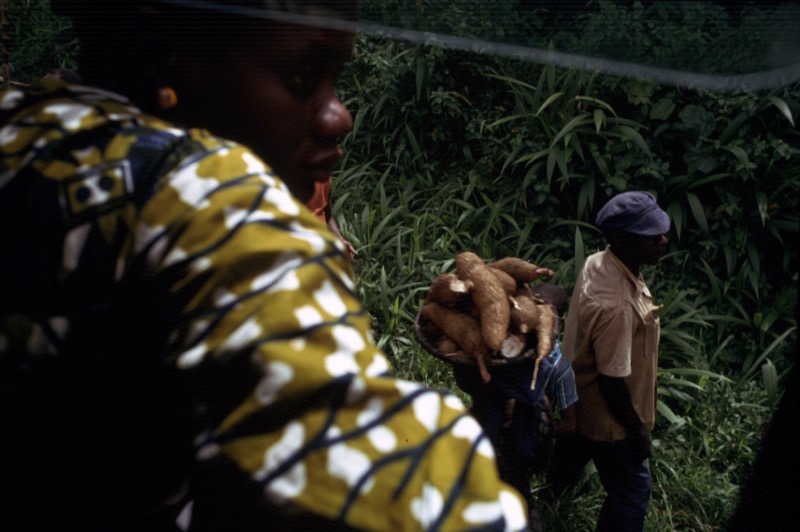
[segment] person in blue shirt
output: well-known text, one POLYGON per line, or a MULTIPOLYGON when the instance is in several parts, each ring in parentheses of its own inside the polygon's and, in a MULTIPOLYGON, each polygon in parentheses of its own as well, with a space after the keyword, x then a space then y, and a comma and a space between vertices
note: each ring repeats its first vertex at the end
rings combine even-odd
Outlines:
MULTIPOLYGON (((546 386, 545 392, 554 410, 560 418, 554 422, 553 431, 554 436, 575 432, 575 404, 578 399, 575 382, 575 378, 571 363, 562 353, 559 340, 555 338, 553 351, 548 355, 552 368, 546 386)), ((555 308, 559 321, 563 320, 564 314, 567 304, 567 298, 565 290, 561 287, 552 283, 543 283, 532 287, 533 294, 551 304, 555 308)))

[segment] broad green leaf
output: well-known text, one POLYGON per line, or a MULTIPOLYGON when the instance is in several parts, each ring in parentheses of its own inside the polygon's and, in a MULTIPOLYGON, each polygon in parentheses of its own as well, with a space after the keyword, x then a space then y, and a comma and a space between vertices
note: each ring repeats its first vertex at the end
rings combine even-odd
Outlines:
POLYGON ((727 143, 730 138, 741 126, 744 122, 752 116, 752 112, 748 110, 742 112, 733 119, 725 129, 722 133, 719 138, 719 142, 723 144, 727 143))
POLYGON ((659 399, 657 402, 657 408, 658 412, 666 418, 670 423, 675 424, 683 423, 683 420, 672 411, 664 402, 659 399))
POLYGON ((750 263, 755 273, 760 273, 760 256, 758 250, 753 242, 748 242, 746 246, 746 250, 748 257, 750 263))
POLYGON ((565 179, 562 189, 568 182, 568 176, 569 176, 567 164, 567 160, 565 152, 558 151, 556 155, 556 162, 558 165, 562 175, 565 179))
POLYGON ((693 368, 668 368, 670 369, 661 370, 666 373, 683 375, 687 375, 705 377, 728 382, 732 382, 730 379, 722 374, 708 370, 693 368))
POLYGON ((427 65, 425 59, 423 55, 418 55, 416 59, 416 74, 415 78, 416 86, 416 100, 419 102, 421 99, 422 92, 427 71, 427 65))
POLYGON ((728 173, 719 173, 700 179, 692 180, 688 187, 690 189, 698 188, 698 187, 727 178, 732 177, 732 174, 728 173))
POLYGON ((749 320, 749 313, 747 312, 742 304, 742 302, 727 294, 725 296, 725 300, 738 311, 740 316, 745 320, 749 320))
POLYGON ((747 154, 740 146, 734 145, 728 145, 723 148, 732 153, 743 166, 747 167, 751 167, 752 163, 751 163, 747 154))
MULTIPOLYGON (((547 85, 545 89, 547 93, 555 87, 556 69, 554 64, 550 63, 545 68, 546 79, 547 85)), ((550 45, 550 49, 554 49, 553 43, 551 41, 550 45)))
POLYGON ((792 333, 796 330, 796 325, 788 329, 771 343, 759 356, 756 360, 749 368, 745 368, 746 371, 743 377, 743 381, 749 381, 753 376, 757 370, 759 365, 766 359, 773 350, 778 346, 792 333))
POLYGON ((695 219, 700 227, 705 233, 709 232, 707 221, 704 209, 698 197, 693 193, 687 193, 686 196, 688 202, 695 219))
POLYGON ((602 109, 596 109, 593 114, 596 132, 599 133, 602 127, 605 122, 605 115, 602 109))
POLYGON ((675 110, 676 106, 675 102, 668 96, 657 101, 650 110, 649 117, 655 120, 666 120, 672 113, 675 110))
POLYGON ((694 390, 702 392, 705 391, 703 387, 696 383, 692 381, 685 379, 672 378, 668 381, 670 386, 681 386, 694 389, 694 390))
POLYGON ((760 301, 759 280, 758 275, 755 271, 750 271, 747 275, 747 277, 750 282, 751 287, 756 297, 757 302, 761 302, 760 301))
POLYGON ((612 177, 607 182, 614 187, 617 191, 622 192, 627 188, 628 182, 623 176, 616 175, 612 177))
POLYGON ((421 157, 423 155, 417 140, 416 137, 410 127, 409 124, 405 124, 405 129, 407 137, 414 153, 415 157, 421 157))
POLYGON ((725 257, 726 269, 727 274, 730 278, 734 276, 734 270, 736 265, 736 261, 738 254, 734 248, 728 244, 724 244, 722 247, 723 253, 725 257))
POLYGON ((532 153, 528 155, 525 155, 516 160, 515 163, 525 163, 529 164, 549 154, 551 150, 549 149, 544 149, 537 152, 532 153))
POLYGON ((774 106, 778 108, 781 113, 785 116, 792 126, 795 126, 791 110, 785 101, 775 96, 770 95, 768 99, 774 106))
MULTIPOLYGON (((485 128, 490 129, 508 122, 525 119, 530 115, 524 114, 514 114, 502 118, 487 124, 485 124, 485 128)), ((482 125, 481 132, 483 132, 484 123, 482 125)))
MULTIPOLYGON (((661 332, 663 336, 662 339, 664 341, 668 341, 674 344, 680 348, 683 352, 690 355, 696 352, 696 346, 688 342, 678 334, 668 334, 668 331, 665 330, 661 332)), ((673 331, 671 332, 675 333, 678 331, 673 331)))
POLYGON ((640 133, 633 128, 627 125, 619 125, 615 128, 618 130, 624 135, 629 138, 633 140, 648 157, 652 156, 649 147, 640 133))
POLYGON ((767 391, 771 401, 775 402, 778 397, 779 390, 777 372, 775 367, 771 361, 767 360, 761 369, 762 371, 762 378, 764 385, 764 387, 767 391))
POLYGON ((590 148, 590 152, 595 163, 604 177, 608 179, 610 175, 610 171, 608 165, 603 156, 600 152, 597 145, 591 142, 590 148))
POLYGON ((374 106, 372 111, 372 115, 374 120, 378 120, 382 113, 383 106, 386 102, 391 96, 390 94, 386 93, 380 97, 378 101, 374 106))
POLYGON ((574 130, 574 129, 591 123, 591 119, 588 114, 584 113, 573 118, 565 125, 561 129, 558 133, 553 139, 550 143, 551 147, 557 143, 560 139, 574 130))
POLYGON ((585 260, 585 249, 583 237, 579 227, 575 227, 574 246, 574 256, 576 268, 582 268, 585 260))
POLYGON ((689 104, 682 109, 679 116, 685 127, 701 136, 709 136, 716 128, 715 116, 712 112, 708 111, 704 105, 689 104))
POLYGON ((711 285, 711 295, 717 299, 721 299, 724 294, 723 293, 720 279, 714 272, 713 270, 706 260, 701 257, 700 260, 703 264, 703 268, 711 285))
POLYGON ((759 214, 761 219, 762 225, 765 225, 768 217, 768 200, 767 195, 763 192, 759 192, 755 194, 758 207, 759 214))
POLYGON ((546 175, 547 175, 548 184, 551 184, 554 171, 558 158, 562 151, 556 146, 552 146, 550 150, 548 150, 547 169, 546 175))
POLYGON ((607 103, 599 99, 593 97, 583 96, 576 96, 574 100, 590 102, 601 107, 613 115, 616 116, 614 109, 607 103))
POLYGON ((592 178, 588 178, 583 184, 579 192, 578 205, 578 217, 582 216, 585 211, 586 213, 587 205, 592 202, 595 188, 595 180, 592 178))
POLYGON ((669 215, 672 224, 675 229, 678 239, 680 239, 683 225, 684 212, 682 207, 676 202, 671 202, 667 208, 667 212, 669 215))
POLYGON ((547 98, 537 110, 534 116, 539 116, 547 107, 555 101, 563 96, 563 93, 560 92, 553 94, 547 98))
POLYGON ((537 89, 536 87, 528 83, 513 77, 495 74, 487 74, 486 77, 506 82, 512 85, 515 85, 528 90, 534 93, 537 89))

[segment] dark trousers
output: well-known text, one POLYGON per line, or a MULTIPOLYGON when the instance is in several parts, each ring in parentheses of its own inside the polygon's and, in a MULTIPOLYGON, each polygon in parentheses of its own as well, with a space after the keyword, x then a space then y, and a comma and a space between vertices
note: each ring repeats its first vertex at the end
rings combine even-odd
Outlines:
POLYGON ((496 451, 498 468, 501 479, 517 489, 525 499, 530 509, 535 507, 531 492, 534 453, 538 439, 538 410, 533 399, 540 397, 529 390, 533 367, 532 363, 522 366, 491 366, 492 380, 488 383, 483 383, 476 366, 454 366, 454 376, 459 387, 471 395, 472 403, 470 411, 482 427, 496 451), (506 418, 506 405, 508 400, 514 398, 516 401, 510 418, 506 418))
POLYGON ((584 469, 590 459, 594 462, 607 495, 598 518, 596 530, 621 532, 628 531, 642 531, 651 493, 651 478, 647 460, 641 461, 634 460, 630 440, 624 440, 613 442, 595 442, 577 435, 557 437, 553 456, 548 470, 547 479, 552 495, 559 498, 564 491, 576 485, 580 479, 584 469))

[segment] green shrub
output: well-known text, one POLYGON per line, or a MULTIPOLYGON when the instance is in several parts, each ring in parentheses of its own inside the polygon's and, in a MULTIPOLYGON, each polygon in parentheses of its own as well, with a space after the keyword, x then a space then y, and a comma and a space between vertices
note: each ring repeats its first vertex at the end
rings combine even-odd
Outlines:
POLYGON ((77 68, 75 60, 78 48, 78 43, 68 20, 54 15, 50 9, 48 0, 8 0, 9 42, 9 61, 10 79, 18 82, 29 83, 57 67, 67 68, 73 70, 77 68))
MULTIPOLYGON (((411 322, 434 275, 451 270, 453 255, 470 248, 489 260, 513 254, 558 270, 555 280, 569 291, 585 256, 605 245, 592 223, 592 213, 613 194, 633 188, 653 191, 674 220, 669 255, 643 272, 663 309, 656 458, 652 461, 655 485, 647 529, 711 530, 723 526, 735 505, 738 489, 756 453, 762 429, 781 390, 796 349, 798 196, 800 156, 796 123, 800 93, 796 84, 770 93, 718 94, 674 88, 425 46, 361 37, 358 56, 342 86, 342 93, 356 112, 356 130, 344 141, 349 155, 334 185, 338 220, 367 251, 356 264, 365 304, 375 319, 376 333, 402 376, 453 390, 448 368, 415 345, 411 322)), ((596 476, 589 475, 567 508, 542 510, 547 530, 590 530, 604 497, 596 476)), ((589 13, 584 23, 595 31, 608 21, 592 21, 589 13)), ((608 17, 609 4, 603 2, 597 17, 608 17)), ((716 8, 697 6, 694 14, 711 13, 716 8)), ((672 21, 671 31, 679 35, 680 21, 672 21)), ((653 50, 666 47, 666 41, 650 43, 653 50)), ((691 41, 676 43, 676 48, 699 45, 691 41)), ((720 26, 715 38, 730 35, 720 26)))

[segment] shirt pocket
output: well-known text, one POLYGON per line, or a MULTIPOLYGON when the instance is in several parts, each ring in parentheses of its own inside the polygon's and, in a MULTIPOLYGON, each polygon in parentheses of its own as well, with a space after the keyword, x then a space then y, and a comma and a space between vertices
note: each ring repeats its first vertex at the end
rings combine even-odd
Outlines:
POLYGON ((644 355, 646 359, 657 355, 657 353, 660 337, 660 321, 658 313, 661 306, 650 305, 648 310, 642 314, 642 318, 644 325, 644 333, 645 337, 644 348, 644 355))

